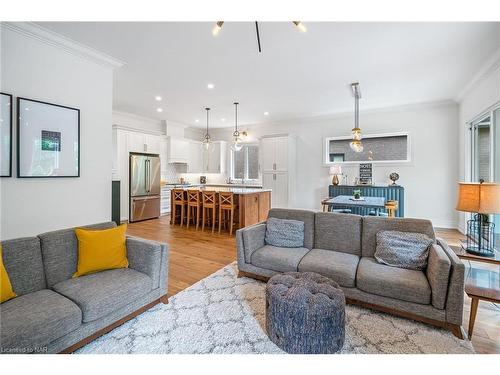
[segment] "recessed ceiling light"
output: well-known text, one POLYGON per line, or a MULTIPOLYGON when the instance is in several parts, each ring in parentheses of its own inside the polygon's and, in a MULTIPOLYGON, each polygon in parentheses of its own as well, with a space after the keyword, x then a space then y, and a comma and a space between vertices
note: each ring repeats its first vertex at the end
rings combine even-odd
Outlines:
POLYGON ((157 108, 157 110, 156 111, 160 113, 164 111, 163 110, 162 108, 157 108))
POLYGON ((211 90, 212 89, 214 89, 215 85, 212 83, 208 83, 207 86, 207 88, 211 90))
POLYGON ((221 121, 224 122, 226 121, 226 118, 221 118, 221 121))
POLYGON ((265 111, 264 114, 266 116, 270 115, 269 114, 269 112, 265 111))
POLYGON ((160 96, 155 96, 155 100, 158 101, 162 101, 162 97, 160 96))
POLYGON ((198 123, 199 123, 200 120, 199 119, 195 119, 195 122, 198 123))

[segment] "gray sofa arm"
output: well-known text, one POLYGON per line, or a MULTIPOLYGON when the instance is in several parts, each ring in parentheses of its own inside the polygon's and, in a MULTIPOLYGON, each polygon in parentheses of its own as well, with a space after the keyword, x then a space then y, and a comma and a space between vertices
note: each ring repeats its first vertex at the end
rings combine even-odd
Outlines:
POLYGON ((437 238, 437 242, 442 248, 450 260, 451 263, 450 276, 445 308, 446 308, 446 320, 448 323, 462 325, 464 296, 465 274, 465 266, 444 240, 437 238))
POLYGON ((257 250, 261 248, 265 245, 266 223, 259 223, 254 225, 241 229, 237 231, 237 243, 238 259, 244 260, 245 263, 251 263, 251 258, 253 253, 257 250))
POLYGON ((428 263, 426 274, 428 280, 431 287, 432 295, 432 305, 436 308, 441 309, 445 308, 447 292, 448 292, 448 285, 450 276, 451 262, 449 258, 441 246, 437 243, 431 245, 429 252, 428 263))
POLYGON ((129 262, 129 267, 150 276, 153 281, 153 289, 160 288, 160 295, 165 295, 167 292, 168 268, 168 249, 166 244, 135 237, 131 237, 127 236, 126 243, 127 251, 127 255, 129 262))

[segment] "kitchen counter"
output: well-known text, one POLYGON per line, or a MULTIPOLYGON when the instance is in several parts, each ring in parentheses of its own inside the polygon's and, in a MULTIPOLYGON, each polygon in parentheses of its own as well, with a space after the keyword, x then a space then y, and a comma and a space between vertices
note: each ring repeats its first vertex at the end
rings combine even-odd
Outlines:
MULTIPOLYGON (((218 187, 206 184, 209 186, 188 186, 178 187, 184 190, 198 190, 200 193, 204 191, 227 192, 232 192, 235 196, 235 202, 237 206, 237 215, 239 228, 241 228, 261 222, 266 220, 271 206, 271 189, 253 188, 230 187, 224 186, 218 187)), ((174 221, 174 217, 175 213, 172 207, 171 214, 171 225, 174 221)), ((173 191, 171 191, 171 199, 173 203, 173 191)))
POLYGON ((271 192, 271 189, 254 188, 250 188, 222 186, 209 185, 201 186, 190 185, 188 186, 177 187, 186 190, 193 190, 206 191, 227 192, 231 192, 235 194, 240 195, 254 194, 266 192, 271 192))

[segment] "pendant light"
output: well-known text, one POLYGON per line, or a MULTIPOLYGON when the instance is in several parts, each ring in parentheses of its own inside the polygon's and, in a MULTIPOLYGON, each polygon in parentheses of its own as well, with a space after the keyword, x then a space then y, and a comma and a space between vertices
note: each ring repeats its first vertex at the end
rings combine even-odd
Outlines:
POLYGON ((352 141, 350 142, 350 146, 353 151, 357 153, 363 152, 364 147, 363 147, 361 130, 359 127, 359 100, 361 97, 361 95, 359 87, 359 83, 356 82, 351 84, 352 91, 355 99, 355 125, 352 131, 352 141))
POLYGON ((206 135, 205 133, 204 139, 202 143, 204 148, 207 150, 210 148, 211 142, 211 138, 209 134, 209 114, 210 108, 206 107, 208 108, 205 108, 206 112, 206 135))
POLYGON ((243 146, 242 144, 242 140, 240 136, 240 132, 238 130, 238 102, 234 102, 235 108, 235 130, 233 133, 233 142, 231 146, 231 149, 236 152, 241 150, 243 146))

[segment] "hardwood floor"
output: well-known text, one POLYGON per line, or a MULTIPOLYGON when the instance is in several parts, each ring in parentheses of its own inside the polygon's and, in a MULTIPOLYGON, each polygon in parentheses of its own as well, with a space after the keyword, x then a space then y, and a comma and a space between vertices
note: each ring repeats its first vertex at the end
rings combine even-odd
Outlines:
MULTIPOLYGON (((197 231, 192 227, 188 228, 169 225, 169 216, 163 216, 158 219, 129 224, 128 229, 128 234, 149 239, 167 243, 169 247, 169 282, 168 291, 169 297, 179 292, 230 263, 236 260, 236 245, 234 236, 230 237, 228 233, 213 234, 206 227, 205 232, 197 231)), ((475 350, 479 353, 500 353, 500 306, 485 302, 480 302, 472 340, 475 350)), ((458 244, 462 236, 457 230, 437 229, 437 235, 451 244, 458 244)), ((470 309, 470 299, 465 295, 464 318, 463 326, 467 331, 470 309)), ((474 263, 473 267, 495 269, 496 266, 474 263)), ((466 262, 466 266, 470 265, 466 262)))

